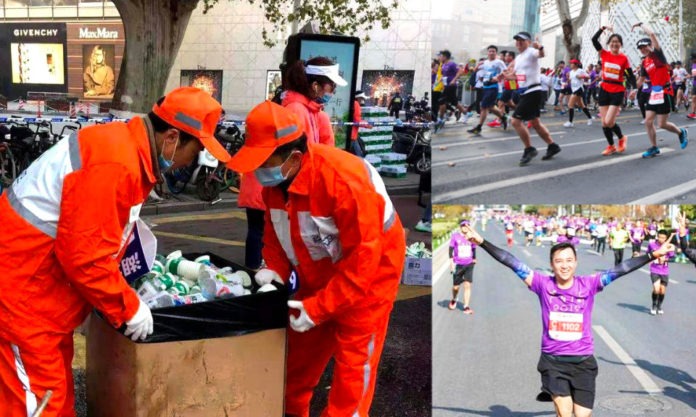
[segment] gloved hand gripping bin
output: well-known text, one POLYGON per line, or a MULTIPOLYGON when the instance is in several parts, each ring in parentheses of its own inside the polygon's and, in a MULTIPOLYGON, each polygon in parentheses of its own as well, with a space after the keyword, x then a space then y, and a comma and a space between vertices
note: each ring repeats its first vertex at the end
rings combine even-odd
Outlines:
MULTIPOLYGON (((124 327, 118 330, 110 326, 98 313, 94 313, 90 321, 87 340, 87 393, 88 415, 92 417, 167 417, 171 416, 202 417, 232 417, 283 416, 286 346, 286 331, 288 315, 286 288, 277 290, 232 298, 152 310, 155 332, 143 342, 135 343, 123 335, 124 327)), ((218 266, 231 266, 236 270, 245 268, 211 254, 211 261, 218 266)), ((186 254, 191 259, 203 254, 186 254)))

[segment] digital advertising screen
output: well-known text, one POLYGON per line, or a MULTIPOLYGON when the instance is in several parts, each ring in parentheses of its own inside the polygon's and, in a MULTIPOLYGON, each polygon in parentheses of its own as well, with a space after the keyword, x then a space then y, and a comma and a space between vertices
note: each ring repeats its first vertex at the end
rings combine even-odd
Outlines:
POLYGON ((192 86, 203 90, 209 93, 214 98, 221 103, 222 91, 222 84, 223 70, 181 70, 180 81, 180 86, 192 86))
POLYGON ((386 107, 393 94, 398 91, 404 98, 412 93, 415 71, 411 70, 402 71, 400 70, 363 70, 362 75, 362 90, 370 99, 371 104, 377 106, 386 107))
POLYGON ((84 70, 82 75, 83 81, 83 94, 85 98, 112 98, 115 90, 116 79, 114 70, 115 66, 115 46, 112 44, 86 44, 82 45, 83 66, 84 70))
POLYGON ((65 84, 64 58, 64 44, 42 43, 11 43, 10 47, 12 74, 12 83, 17 84, 53 84, 61 85, 65 84))
MULTIPOLYGON (((359 38, 318 35, 313 35, 321 37, 317 38, 300 39, 300 59, 307 60, 319 56, 327 57, 339 65, 339 73, 349 84, 344 87, 338 86, 330 102, 324 105, 324 110, 330 117, 332 122, 341 121, 347 122, 352 121, 353 106, 351 101, 355 90, 358 55, 359 51, 359 38)), ((336 126, 334 128, 336 147, 345 148, 348 128, 336 126)))

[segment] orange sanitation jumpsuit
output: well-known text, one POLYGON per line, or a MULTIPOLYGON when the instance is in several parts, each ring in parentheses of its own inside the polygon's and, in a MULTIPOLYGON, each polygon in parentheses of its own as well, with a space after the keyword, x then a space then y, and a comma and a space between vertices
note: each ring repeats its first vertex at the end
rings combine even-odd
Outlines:
POLYGON ((319 144, 310 146, 303 158, 300 170, 288 189, 287 199, 281 187, 265 187, 263 193, 267 207, 263 254, 268 266, 286 280, 294 269, 298 276, 299 288, 294 298, 303 302, 306 312, 317 326, 304 333, 289 330, 286 399, 286 414, 293 416, 308 417, 311 395, 330 358, 336 358, 332 386, 327 407, 322 416, 367 416, 373 396, 378 365, 386 334, 389 316, 397 293, 405 257, 405 238, 403 228, 376 170, 368 163, 339 149, 319 144))
POLYGON ((137 295, 128 285, 118 268, 122 251, 143 203, 156 182, 153 172, 150 141, 143 119, 135 118, 127 124, 115 123, 85 128, 56 144, 22 174, 0 199, 0 306, 0 417, 31 416, 48 389, 54 392, 41 417, 71 417, 75 415, 72 373, 73 330, 83 322, 93 307, 99 310, 114 327, 119 327, 134 316, 139 306, 137 295))

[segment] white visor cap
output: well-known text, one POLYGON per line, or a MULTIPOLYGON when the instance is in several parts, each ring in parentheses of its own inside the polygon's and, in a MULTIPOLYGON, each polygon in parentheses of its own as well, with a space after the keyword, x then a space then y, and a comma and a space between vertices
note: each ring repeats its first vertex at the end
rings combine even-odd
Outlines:
POLYGON ((308 65, 306 68, 306 74, 319 75, 327 77, 337 85, 343 87, 349 84, 339 74, 339 64, 328 66, 322 66, 308 65))

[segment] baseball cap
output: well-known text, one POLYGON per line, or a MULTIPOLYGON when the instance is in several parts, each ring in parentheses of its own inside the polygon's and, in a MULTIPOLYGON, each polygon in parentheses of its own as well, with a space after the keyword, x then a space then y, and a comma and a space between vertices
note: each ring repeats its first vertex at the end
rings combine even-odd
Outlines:
POLYGON ((355 94, 355 98, 361 98, 366 99, 370 98, 361 90, 357 90, 355 94))
POLYGON ((438 54, 438 55, 442 55, 448 58, 448 59, 451 58, 451 52, 449 50, 445 49, 446 50, 441 50, 438 54))
POLYGON ((301 137, 304 133, 298 117, 286 108, 267 100, 253 108, 246 119, 245 143, 237 153, 227 162, 227 167, 239 173, 245 173, 253 171, 260 167, 273 153, 277 148, 301 137))
POLYGON ((168 124, 197 138, 203 145, 215 158, 224 163, 230 160, 231 156, 214 136, 215 130, 220 119, 222 107, 210 94, 196 87, 180 87, 167 94, 161 104, 155 104, 151 111, 168 124))
POLYGON ((513 37, 513 39, 518 40, 531 40, 532 38, 530 34, 527 32, 523 31, 518 33, 513 37))
POLYGON ((648 38, 641 38, 637 43, 637 48, 640 48, 644 46, 650 46, 651 44, 651 40, 648 38))
POLYGON ((574 64, 579 65, 582 63, 579 60, 575 59, 571 59, 570 62, 570 64, 574 64))
POLYGON ((469 226, 470 224, 469 220, 462 220, 460 223, 460 227, 463 226, 469 226))
POLYGON ((342 87, 348 85, 347 81, 340 76, 339 71, 339 67, 338 63, 333 65, 324 66, 312 65, 307 65, 305 70, 306 74, 318 75, 327 77, 337 85, 342 87))

